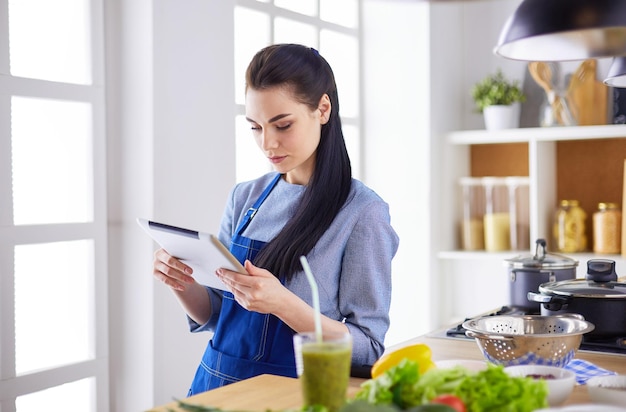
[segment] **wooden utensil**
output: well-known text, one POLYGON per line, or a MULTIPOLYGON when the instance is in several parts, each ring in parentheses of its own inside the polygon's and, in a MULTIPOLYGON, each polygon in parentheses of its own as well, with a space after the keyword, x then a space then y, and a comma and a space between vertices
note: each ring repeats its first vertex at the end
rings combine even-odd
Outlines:
POLYGON ((568 88, 568 94, 572 100, 577 109, 577 117, 579 125, 587 125, 592 124, 593 115, 594 85, 596 73, 596 61, 592 59, 585 61, 576 69, 571 78, 568 88))
POLYGON ((554 71, 548 63, 544 62, 530 62, 528 68, 534 80, 545 90, 549 104, 551 105, 553 115, 558 125, 575 125, 576 121, 571 113, 566 99, 559 94, 553 84, 553 73, 554 71))
POLYGON ((543 88, 547 95, 552 91, 552 73, 550 67, 544 62, 530 62, 528 65, 529 71, 536 82, 543 88))
POLYGON ((593 59, 588 59, 581 63, 571 77, 570 83, 568 87, 568 96, 576 108, 577 115, 576 117, 579 125, 592 125, 607 124, 608 114, 607 106, 608 104, 608 87, 596 79, 597 61, 593 59))
MULTIPOLYGON (((555 94, 552 87, 552 74, 550 68, 546 63, 542 62, 530 62, 528 65, 528 69, 531 75, 537 84, 545 91, 548 102, 552 107, 551 116, 554 116, 554 112, 553 108, 554 102, 554 98, 555 94)), ((542 125, 552 125, 554 119, 550 118, 547 124, 542 125)))
POLYGON ((578 97, 580 93, 589 82, 591 64, 591 60, 587 60, 581 64, 572 74, 569 81, 569 85, 567 87, 567 95, 571 103, 572 113, 578 124, 581 125, 586 123, 589 110, 581 105, 581 102, 578 97))

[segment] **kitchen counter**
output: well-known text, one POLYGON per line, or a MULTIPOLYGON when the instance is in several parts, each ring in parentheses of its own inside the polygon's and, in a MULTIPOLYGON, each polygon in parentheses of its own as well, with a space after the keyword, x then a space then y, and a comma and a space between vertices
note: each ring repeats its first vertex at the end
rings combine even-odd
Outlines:
MULTIPOLYGON (((262 375, 253 378, 200 394, 185 399, 185 402, 228 410, 266 411, 271 410, 298 409, 303 405, 298 379, 267 375, 262 375)), ((431 347, 433 360, 465 359, 484 360, 479 348, 473 340, 449 339, 424 335, 387 348, 388 352, 415 343, 425 343, 431 347)), ((575 358, 586 360, 606 369, 614 371, 620 374, 626 374, 626 355, 613 354, 579 351, 575 358)), ((573 393, 563 405, 569 405, 591 403, 585 386, 575 386, 573 393)), ((150 412, 156 412, 183 411, 177 407, 177 401, 172 403, 151 409, 150 412)), ((357 378, 351 378, 348 397, 353 397, 364 380, 357 378)))
MULTIPOLYGON (((474 340, 454 339, 449 339, 425 335, 388 348, 390 351, 406 345, 420 342, 425 343, 431 347, 433 360, 435 361, 451 359, 464 359, 485 360, 478 346, 474 340)), ((626 356, 622 354, 605 353, 586 351, 577 351, 575 358, 585 360, 605 369, 617 372, 619 374, 626 374, 626 356)), ((577 385, 563 406, 569 405, 591 403, 587 390, 585 385, 577 385)))
MULTIPOLYGON (((210 406, 230 411, 257 411, 262 412, 300 409, 303 403, 301 393, 300 383, 298 379, 272 375, 261 375, 246 380, 209 391, 184 399, 184 402, 197 405, 210 406)), ((149 410, 148 412, 184 412, 181 408, 177 407, 177 401, 166 405, 149 410)), ((358 390, 363 379, 351 378, 347 396, 352 397, 358 390)))

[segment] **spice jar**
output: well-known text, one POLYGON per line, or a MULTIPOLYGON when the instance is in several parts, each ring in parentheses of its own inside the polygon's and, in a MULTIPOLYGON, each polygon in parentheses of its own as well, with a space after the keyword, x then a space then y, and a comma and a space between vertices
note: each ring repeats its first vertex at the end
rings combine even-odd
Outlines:
POLYGON ((593 215, 593 236, 594 243, 593 252, 601 254, 617 254, 621 252, 621 220, 622 216, 618 203, 606 202, 602 202, 598 204, 598 209, 593 215))
POLYGON ((585 226, 586 212, 580 206, 578 200, 562 200, 556 214, 555 218, 554 233, 556 245, 556 249, 561 252, 569 253, 582 252, 586 250, 587 246, 587 240, 585 232, 585 226))

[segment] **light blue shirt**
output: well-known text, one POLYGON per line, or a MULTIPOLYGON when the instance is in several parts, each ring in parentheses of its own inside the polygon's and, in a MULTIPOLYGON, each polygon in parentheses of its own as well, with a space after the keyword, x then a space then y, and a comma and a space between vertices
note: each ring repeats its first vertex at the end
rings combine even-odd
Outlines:
MULTIPOLYGON (((307 257, 319 288, 321 312, 329 318, 345 322, 353 338, 353 363, 359 365, 370 365, 384 353, 384 339, 389 327, 389 312, 391 296, 391 262, 398 248, 399 239, 391 225, 388 205, 373 191, 354 178, 348 199, 330 226, 307 257)), ((288 183, 281 179, 269 195, 243 233, 248 238, 267 242, 275 237, 293 214, 305 187, 288 183)), ((253 181, 237 184, 231 191, 220 228, 219 238, 229 248, 232 236, 245 213, 256 200, 275 174, 271 173, 253 181)), ((287 288, 313 307, 311 289, 304 272, 299 272, 284 284, 287 288)), ((214 316, 204 325, 190 324, 192 331, 213 330, 221 303, 217 294, 210 289, 214 316)))

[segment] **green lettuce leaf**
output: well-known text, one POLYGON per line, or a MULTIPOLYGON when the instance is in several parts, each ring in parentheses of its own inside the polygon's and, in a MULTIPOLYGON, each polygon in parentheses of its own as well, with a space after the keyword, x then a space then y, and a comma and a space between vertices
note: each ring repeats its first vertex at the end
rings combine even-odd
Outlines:
POLYGON ((487 369, 479 372, 473 378, 463 380, 457 387, 454 394, 463 400, 468 411, 475 412, 530 412, 548 406, 547 400, 548 390, 546 381, 522 377, 512 377, 505 372, 502 366, 496 366, 490 365, 487 369))
POLYGON ((530 412, 547 406, 547 386, 544 381, 520 377, 513 377, 504 372, 504 367, 489 364, 485 370, 477 372, 471 371, 462 366, 447 368, 434 368, 419 376, 419 365, 414 361, 405 359, 396 366, 391 368, 379 377, 365 381, 355 396, 354 400, 363 400, 374 405, 392 405, 403 411, 421 405, 427 405, 433 398, 443 394, 452 394, 458 396, 465 404, 468 412, 530 412))
POLYGON ((361 389, 355 394, 355 400, 361 399, 375 405, 394 405, 402 409, 406 409, 411 406, 420 404, 409 401, 414 391, 413 386, 418 382, 419 376, 419 366, 417 362, 408 359, 404 359, 397 365, 391 368, 381 375, 374 379, 367 380, 361 385, 361 389))

